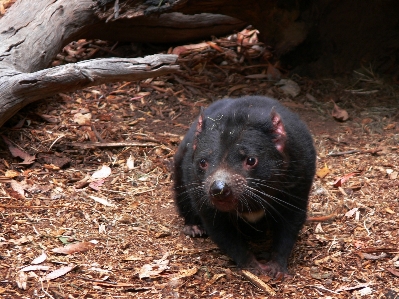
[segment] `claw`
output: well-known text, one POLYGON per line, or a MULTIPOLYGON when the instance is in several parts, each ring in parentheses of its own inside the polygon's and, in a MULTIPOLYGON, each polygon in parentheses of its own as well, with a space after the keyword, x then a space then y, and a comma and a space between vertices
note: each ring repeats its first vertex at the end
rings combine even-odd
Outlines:
POLYGON ((199 225, 185 225, 183 229, 183 233, 186 235, 190 236, 194 238, 195 237, 201 237, 206 235, 206 231, 199 225))
POLYGON ((267 275, 272 278, 276 281, 283 281, 292 278, 292 276, 287 273, 287 269, 279 264, 278 262, 271 260, 265 263, 262 263, 256 260, 255 265, 255 270, 259 271, 259 272, 267 275))

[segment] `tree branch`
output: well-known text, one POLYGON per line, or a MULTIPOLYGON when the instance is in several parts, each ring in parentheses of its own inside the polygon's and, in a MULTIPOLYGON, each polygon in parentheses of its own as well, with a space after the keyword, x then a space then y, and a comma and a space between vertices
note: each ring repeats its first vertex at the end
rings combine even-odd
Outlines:
POLYGON ((179 66, 175 64, 177 59, 177 55, 158 54, 160 55, 153 55, 142 58, 134 58, 126 59, 120 58, 98 59, 84 61, 73 64, 69 64, 42 70, 32 73, 16 73, 6 76, 0 77, 0 127, 22 107, 30 103, 42 98, 51 96, 61 92, 66 92, 108 82, 115 82, 125 80, 130 80, 134 81, 159 76, 178 71, 179 66))

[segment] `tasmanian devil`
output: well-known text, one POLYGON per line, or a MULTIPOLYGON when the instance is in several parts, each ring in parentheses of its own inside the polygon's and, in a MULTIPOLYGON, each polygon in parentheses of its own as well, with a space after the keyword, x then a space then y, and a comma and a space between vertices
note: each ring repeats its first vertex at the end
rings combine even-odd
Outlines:
POLYGON ((242 268, 250 268, 280 279, 287 275, 287 261, 299 233, 306 219, 308 198, 315 170, 315 151, 312 138, 306 126, 298 116, 271 98, 259 96, 249 96, 235 99, 224 99, 216 102, 200 113, 181 143, 174 157, 174 179, 175 199, 179 213, 185 220, 184 233, 195 237, 205 233, 242 268), (271 245, 268 262, 259 262, 249 248, 249 243, 270 237, 271 245))

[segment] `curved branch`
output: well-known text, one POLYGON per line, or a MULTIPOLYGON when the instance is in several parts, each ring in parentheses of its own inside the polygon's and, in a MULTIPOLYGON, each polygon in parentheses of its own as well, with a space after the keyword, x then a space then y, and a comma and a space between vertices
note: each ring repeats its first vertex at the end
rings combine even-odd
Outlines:
POLYGON ((159 76, 178 71, 180 67, 175 64, 178 56, 176 55, 158 54, 160 55, 153 55, 142 58, 130 58, 126 59, 122 58, 96 59, 84 61, 73 64, 69 64, 42 70, 32 73, 14 73, 5 77, 0 77, 0 127, 13 115, 20 109, 26 105, 39 99, 51 96, 61 92, 66 92, 108 82, 115 82, 125 80, 141 80, 146 78, 159 76))

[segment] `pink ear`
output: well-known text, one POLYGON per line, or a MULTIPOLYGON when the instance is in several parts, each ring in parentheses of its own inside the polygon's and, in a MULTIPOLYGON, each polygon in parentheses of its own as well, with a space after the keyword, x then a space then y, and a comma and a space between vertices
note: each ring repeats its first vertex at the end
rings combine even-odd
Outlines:
POLYGON ((197 136, 202 132, 203 120, 203 112, 202 110, 199 116, 196 128, 195 136, 197 136))
POLYGON ((283 152, 285 147, 286 137, 286 132, 283 123, 279 114, 273 108, 271 112, 271 117, 273 128, 273 132, 275 135, 275 139, 274 137, 273 141, 275 144, 276 148, 279 152, 283 152))
POLYGON ((193 145, 193 150, 195 151, 197 143, 197 136, 202 132, 203 122, 204 117, 203 110, 201 110, 199 117, 197 122, 196 129, 194 136, 193 145))

